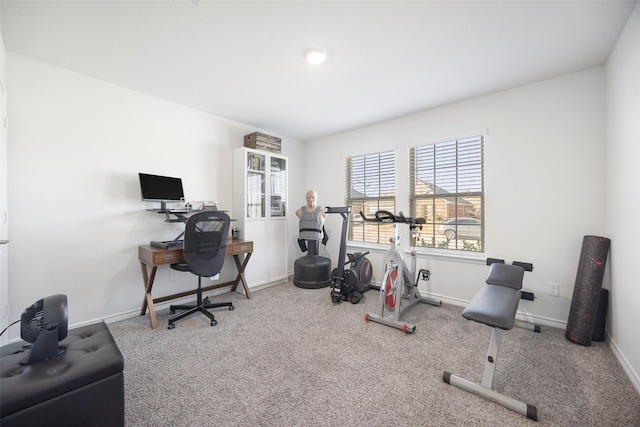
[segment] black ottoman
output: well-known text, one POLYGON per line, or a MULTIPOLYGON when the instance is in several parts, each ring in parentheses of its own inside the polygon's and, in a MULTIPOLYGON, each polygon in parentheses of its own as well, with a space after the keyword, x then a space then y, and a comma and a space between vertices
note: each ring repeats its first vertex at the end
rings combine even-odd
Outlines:
POLYGON ((124 359, 105 323, 103 322, 69 330, 66 338, 60 342, 60 347, 66 349, 65 353, 53 359, 25 366, 20 363, 26 356, 23 347, 27 345, 24 341, 9 344, 0 348, 0 423, 1 427, 24 426, 124 426, 124 379, 123 375, 124 359))

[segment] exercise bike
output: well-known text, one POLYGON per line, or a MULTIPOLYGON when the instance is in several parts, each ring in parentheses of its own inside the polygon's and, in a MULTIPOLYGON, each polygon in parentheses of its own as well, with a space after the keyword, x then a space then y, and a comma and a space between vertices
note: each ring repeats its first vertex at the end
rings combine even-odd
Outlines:
POLYGON ((365 321, 369 320, 399 329, 406 333, 413 333, 416 328, 415 324, 404 322, 400 319, 403 313, 417 303, 425 303, 437 306, 441 306, 441 301, 421 296, 418 290, 418 284, 419 280, 429 281, 431 272, 427 269, 421 269, 417 272, 417 276, 414 276, 416 264, 415 251, 411 249, 408 253, 411 257, 411 270, 408 269, 398 248, 399 241, 398 224, 408 224, 412 233, 422 228, 422 224, 426 223, 425 218, 407 218, 401 212, 397 215, 385 210, 379 210, 374 214, 374 218, 367 218, 361 210, 360 214, 365 221, 388 223, 393 223, 393 235, 391 239, 391 245, 384 257, 384 272, 380 287, 380 300, 378 312, 374 313, 369 312, 365 316, 365 321))

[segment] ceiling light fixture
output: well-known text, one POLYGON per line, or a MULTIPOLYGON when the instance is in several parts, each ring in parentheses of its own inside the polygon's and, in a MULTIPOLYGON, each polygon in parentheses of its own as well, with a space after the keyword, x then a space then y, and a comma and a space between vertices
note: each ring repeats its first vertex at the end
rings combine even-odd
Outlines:
POLYGON ((322 49, 312 48, 314 49, 309 49, 305 51, 305 57, 308 63, 315 65, 321 64, 325 60, 327 55, 325 51, 321 50, 322 49))

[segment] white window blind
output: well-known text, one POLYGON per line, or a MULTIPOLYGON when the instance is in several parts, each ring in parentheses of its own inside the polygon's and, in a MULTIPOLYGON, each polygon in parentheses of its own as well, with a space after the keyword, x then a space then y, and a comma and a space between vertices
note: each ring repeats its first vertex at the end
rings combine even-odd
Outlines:
POLYGON ((387 243, 392 231, 391 225, 363 221, 359 213, 361 210, 368 217, 373 215, 376 211, 381 209, 395 212, 395 151, 350 157, 346 159, 346 185, 347 205, 352 206, 352 216, 349 227, 349 240, 370 243, 387 243))
POLYGON ((427 222, 413 243, 418 246, 467 251, 484 251, 484 139, 482 135, 466 138, 416 146, 410 149, 410 189, 411 215, 425 218, 427 222))

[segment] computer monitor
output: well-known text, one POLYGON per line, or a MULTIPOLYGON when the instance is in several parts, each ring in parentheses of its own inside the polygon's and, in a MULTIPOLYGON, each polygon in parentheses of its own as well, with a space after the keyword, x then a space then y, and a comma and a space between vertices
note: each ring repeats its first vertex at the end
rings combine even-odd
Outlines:
POLYGON ((179 202, 184 200, 184 193, 181 178, 177 178, 171 177, 139 173, 140 186, 141 190, 141 196, 143 201, 156 202, 161 202, 161 210, 166 210, 166 202, 179 202))

